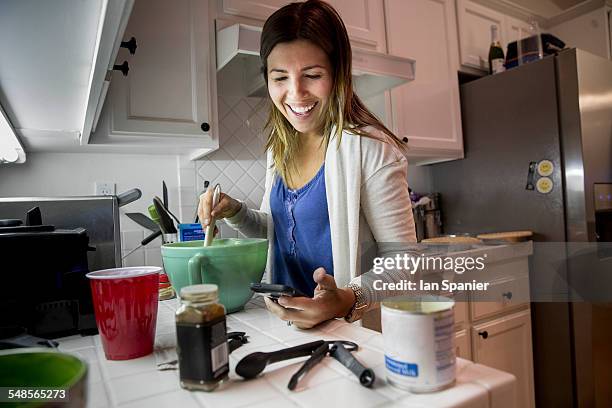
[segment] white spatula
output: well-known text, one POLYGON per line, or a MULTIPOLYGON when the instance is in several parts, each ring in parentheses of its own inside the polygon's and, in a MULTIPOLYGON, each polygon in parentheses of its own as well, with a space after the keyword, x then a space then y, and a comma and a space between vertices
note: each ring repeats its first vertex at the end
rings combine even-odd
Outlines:
MULTIPOLYGON (((206 229, 205 236, 204 247, 210 246, 214 238, 215 222, 216 222, 215 218, 211 216, 210 221, 206 229)), ((216 184, 214 188, 213 196, 213 200, 211 209, 215 208, 218 204, 221 192, 220 184, 216 184)))

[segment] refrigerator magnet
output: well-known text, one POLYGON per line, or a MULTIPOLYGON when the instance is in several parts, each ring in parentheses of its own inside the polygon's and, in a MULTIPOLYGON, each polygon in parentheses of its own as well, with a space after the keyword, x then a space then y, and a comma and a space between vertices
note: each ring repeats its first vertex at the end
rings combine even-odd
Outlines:
POLYGON ((554 167, 553 163, 549 160, 542 160, 538 163, 537 167, 537 171, 539 175, 543 177, 547 177, 551 175, 554 171, 554 167))
POLYGON ((536 181, 536 189, 539 193, 546 194, 550 193, 552 191, 553 187, 553 181, 548 177, 542 177, 536 181))

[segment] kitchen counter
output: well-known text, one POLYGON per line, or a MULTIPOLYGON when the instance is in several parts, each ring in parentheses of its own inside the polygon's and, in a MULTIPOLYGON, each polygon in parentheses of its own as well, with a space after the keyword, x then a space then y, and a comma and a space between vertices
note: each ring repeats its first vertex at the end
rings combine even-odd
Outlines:
POLYGON ((230 354, 230 379, 213 393, 191 392, 182 389, 179 384, 178 371, 158 371, 156 365, 176 359, 174 313, 178 303, 176 299, 160 302, 158 316, 154 354, 140 358, 126 361, 106 361, 99 336, 80 337, 74 336, 59 339, 60 350, 77 355, 89 363, 88 382, 88 407, 182 407, 219 407, 228 408, 245 406, 266 408, 299 406, 304 407, 372 407, 381 406, 426 407, 505 408, 515 407, 516 378, 510 374, 457 358, 457 382, 453 387, 439 392, 427 394, 413 394, 393 387, 386 382, 385 375, 382 334, 338 319, 332 320, 310 330, 301 330, 288 325, 268 312, 261 297, 256 297, 247 304, 245 310, 227 316, 228 331, 246 331, 250 341, 230 354), (329 357, 312 369, 299 383, 295 391, 288 391, 286 383, 306 358, 295 359, 270 365, 256 380, 244 381, 233 370, 240 359, 253 351, 270 351, 320 339, 329 340, 340 339, 351 340, 359 344, 360 348, 354 355, 367 367, 374 369, 377 378, 372 390, 361 386, 353 374, 336 361, 329 357))

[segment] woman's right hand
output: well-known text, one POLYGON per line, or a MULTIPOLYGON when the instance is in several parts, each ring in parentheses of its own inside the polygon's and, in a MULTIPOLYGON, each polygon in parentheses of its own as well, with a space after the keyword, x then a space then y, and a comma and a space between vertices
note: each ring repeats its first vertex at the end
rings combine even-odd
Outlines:
POLYGON ((198 216, 203 227, 206 227, 210 222, 212 216, 217 220, 225 218, 229 218, 237 214, 241 207, 241 203, 224 193, 220 193, 219 202, 215 208, 211 208, 212 204, 213 192, 214 189, 210 189, 202 194, 201 193, 198 208, 198 216))

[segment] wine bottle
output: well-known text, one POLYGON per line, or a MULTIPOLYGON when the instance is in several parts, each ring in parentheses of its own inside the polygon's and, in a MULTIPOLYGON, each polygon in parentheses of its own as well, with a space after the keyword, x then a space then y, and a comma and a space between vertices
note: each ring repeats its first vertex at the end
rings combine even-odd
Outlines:
POLYGON ((489 65, 489 74, 493 74, 505 71, 504 64, 504 53, 502 48, 498 39, 498 27, 495 25, 491 25, 491 43, 489 51, 488 59, 489 65))

